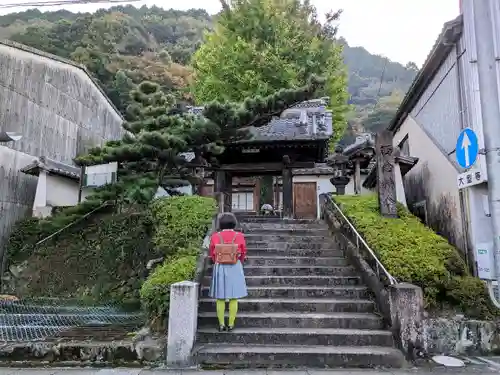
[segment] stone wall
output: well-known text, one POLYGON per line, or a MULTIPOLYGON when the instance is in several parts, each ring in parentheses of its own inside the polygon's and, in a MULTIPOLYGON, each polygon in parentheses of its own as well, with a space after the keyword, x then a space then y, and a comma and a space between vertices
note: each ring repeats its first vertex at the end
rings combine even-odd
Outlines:
POLYGON ((36 178, 23 174, 18 170, 33 161, 35 157, 46 156, 57 161, 72 164, 72 159, 89 148, 103 143, 107 140, 120 138, 122 134, 122 118, 99 88, 83 69, 64 60, 14 43, 1 42, 0 47, 0 131, 13 131, 21 133, 23 138, 17 142, 0 145, 0 256, 12 225, 31 211, 36 189, 36 178))
POLYGON ((425 352, 429 354, 462 355, 487 355, 500 353, 500 326, 494 322, 488 321, 467 320, 462 316, 458 316, 451 318, 434 318, 430 317, 424 320, 423 328, 424 347, 425 352))

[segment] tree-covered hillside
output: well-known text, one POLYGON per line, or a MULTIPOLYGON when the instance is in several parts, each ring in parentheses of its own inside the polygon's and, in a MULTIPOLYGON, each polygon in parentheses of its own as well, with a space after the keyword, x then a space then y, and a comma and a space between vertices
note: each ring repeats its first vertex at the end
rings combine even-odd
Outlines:
MULTIPOLYGON (((117 107, 124 112, 129 100, 128 93, 137 84, 145 80, 157 82, 166 93, 174 95, 179 101, 190 103, 194 101, 189 91, 189 86, 192 81, 192 71, 189 66, 192 55, 203 41, 204 31, 212 27, 212 16, 203 10, 178 11, 146 6, 138 8, 129 5, 116 7, 91 13, 74 14, 68 11, 42 12, 34 10, 0 16, 0 37, 13 40, 84 64, 94 74, 117 107)), ((362 47, 351 47, 341 38, 339 42, 344 46, 343 55, 348 70, 350 102, 354 107, 349 117, 349 127, 344 141, 349 141, 356 131, 379 131, 394 113, 404 93, 408 88, 417 72, 414 64, 402 65, 371 54, 362 47)))

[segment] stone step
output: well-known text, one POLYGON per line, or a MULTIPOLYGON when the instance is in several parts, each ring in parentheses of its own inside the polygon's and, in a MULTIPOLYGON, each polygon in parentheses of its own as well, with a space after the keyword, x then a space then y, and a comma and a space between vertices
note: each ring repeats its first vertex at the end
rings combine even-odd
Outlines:
MULTIPOLYGON (((337 267, 331 266, 260 266, 249 266, 245 264, 244 267, 244 272, 246 276, 312 276, 310 275, 319 276, 356 276, 355 269, 351 266, 341 266, 337 267)), ((207 275, 212 275, 213 271, 213 266, 209 266, 207 270, 207 275)))
MULTIPOLYGON (((374 310, 374 304, 371 300, 358 299, 360 300, 348 299, 335 299, 319 298, 315 299, 311 298, 296 299, 286 298, 279 299, 259 298, 252 299, 248 298, 244 298, 239 301, 238 307, 239 311, 246 312, 313 312, 317 312, 321 313, 328 312, 343 312, 372 313, 374 310)), ((201 298, 199 305, 200 311, 205 312, 211 312, 215 311, 215 300, 206 298, 201 298)))
MULTIPOLYGON (((383 328, 383 321, 381 317, 375 314, 367 313, 324 313, 282 312, 278 313, 262 312, 239 312, 237 316, 236 325, 240 327, 250 328, 254 327, 267 328, 288 328, 292 327, 297 328, 333 328, 352 329, 379 330, 383 328)), ((203 312, 199 314, 198 327, 213 327, 217 325, 217 318, 215 312, 203 312)))
POLYGON ((319 329, 303 328, 237 328, 231 332, 219 332, 217 328, 212 328, 200 328, 198 331, 198 342, 201 344, 205 343, 209 344, 218 343, 235 344, 254 345, 258 344, 275 345, 308 345, 343 346, 387 346, 391 347, 394 343, 391 331, 373 330, 361 330, 345 329, 323 328, 319 329))
POLYGON ((281 266, 286 265, 309 266, 346 266, 349 264, 347 259, 344 257, 308 257, 294 256, 296 257, 288 256, 263 256, 249 255, 245 261, 245 267, 250 266, 281 266))
POLYGON ((315 244, 328 242, 333 244, 333 239, 329 236, 327 234, 323 235, 293 235, 282 233, 284 234, 260 234, 248 233, 244 235, 247 244, 258 242, 274 243, 275 242, 302 243, 300 244, 315 244))
POLYGON ((278 229, 291 230, 296 229, 294 230, 311 229, 328 229, 328 226, 324 223, 320 222, 302 223, 283 223, 279 222, 273 223, 250 223, 241 223, 241 225, 244 229, 255 230, 259 230, 259 229, 267 231, 268 230, 278 229))
POLYGON ((253 216, 248 216, 236 215, 241 224, 254 223, 262 223, 267 224, 271 223, 288 224, 311 224, 320 223, 320 221, 313 219, 285 219, 278 217, 253 216))
POLYGON ((285 250, 289 249, 308 250, 337 249, 337 244, 333 240, 329 239, 329 240, 313 242, 289 241, 250 241, 246 240, 247 248, 251 248, 268 249, 266 248, 285 250))
POLYGON ((247 247, 247 255, 250 256, 260 257, 264 256, 281 257, 306 257, 310 258, 323 257, 345 257, 344 251, 329 247, 325 246, 324 248, 312 249, 304 248, 300 248, 274 247, 280 244, 271 244, 272 247, 268 248, 264 246, 259 248, 253 246, 247 247))
MULTIPOLYGON (((361 284, 361 280, 359 276, 245 276, 246 282, 248 287, 257 286, 332 286, 359 285, 361 284)), ((203 285, 210 285, 211 280, 211 276, 206 276, 203 285)))
POLYGON ((259 236, 270 236, 282 238, 287 239, 291 236, 312 237, 327 237, 330 233, 328 228, 319 227, 317 228, 302 228, 298 229, 292 228, 244 228, 244 232, 246 237, 259 236))
MULTIPOLYGON (((318 286, 256 286, 252 287, 248 287, 248 296, 251 298, 331 298, 354 298, 369 299, 369 292, 367 288, 363 286, 342 286, 338 287, 318 286)), ((204 286, 202 289, 202 297, 209 297, 209 286, 204 286)))
POLYGON ((295 346, 279 345, 234 345, 217 343, 205 345, 198 347, 195 354, 198 362, 202 367, 214 367, 231 369, 238 368, 299 368, 303 367, 314 368, 342 368, 372 368, 377 367, 400 368, 406 365, 402 352, 388 347, 373 347, 311 346, 299 345, 295 346))

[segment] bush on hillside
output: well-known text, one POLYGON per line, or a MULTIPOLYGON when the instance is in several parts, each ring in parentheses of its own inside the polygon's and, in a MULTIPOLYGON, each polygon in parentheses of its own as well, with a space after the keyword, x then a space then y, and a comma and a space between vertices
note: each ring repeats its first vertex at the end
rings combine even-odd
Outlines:
POLYGON ((147 211, 132 213, 99 215, 62 233, 55 238, 37 247, 27 259, 26 267, 15 281, 15 294, 25 297, 37 297, 42 296, 75 298, 98 302, 102 301, 140 305, 139 293, 142 282, 146 276, 146 265, 149 260, 158 256, 151 246, 152 226, 151 217, 147 211))
POLYGON ((151 209, 155 227, 155 234, 153 240, 156 248, 168 256, 175 254, 181 248, 199 247, 211 223, 216 207, 215 200, 212 198, 197 196, 177 196, 175 197, 157 199, 151 205, 151 209))
POLYGON ((56 233, 62 229, 64 234, 68 231, 63 229, 70 224, 77 223, 68 232, 71 232, 78 228, 85 227, 86 221, 94 219, 92 215, 87 218, 89 220, 81 220, 87 214, 97 209, 94 215, 106 212, 113 212, 114 207, 102 206, 101 202, 91 201, 89 202, 85 201, 78 205, 56 209, 53 216, 41 219, 34 217, 25 218, 16 223, 9 237, 7 248, 8 262, 10 263, 23 261, 30 257, 35 249, 35 244, 39 241, 56 233))
POLYGON ((379 212, 378 198, 372 194, 364 196, 335 196, 335 199, 363 237, 376 253, 380 260, 392 275, 400 281, 408 282, 422 287, 428 308, 435 308, 444 303, 459 308, 469 316, 479 318, 488 318, 497 313, 490 301, 484 283, 480 280, 471 276, 464 261, 456 248, 445 239, 423 224, 402 205, 398 205, 398 219, 382 218, 379 212))
POLYGON ((7 244, 7 258, 9 263, 25 260, 31 255, 34 245, 43 238, 43 233, 40 229, 39 223, 40 219, 33 217, 29 217, 16 223, 9 237, 7 244))

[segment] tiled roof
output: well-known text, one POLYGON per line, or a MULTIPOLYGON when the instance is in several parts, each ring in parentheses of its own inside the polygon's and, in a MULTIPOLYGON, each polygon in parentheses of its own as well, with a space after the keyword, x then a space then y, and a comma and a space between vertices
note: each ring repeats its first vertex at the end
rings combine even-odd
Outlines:
MULTIPOLYGON (((291 140, 322 140, 327 139, 331 136, 333 131, 332 120, 332 112, 326 109, 328 102, 326 98, 322 98, 303 102, 283 112, 281 116, 273 119, 268 124, 257 128, 253 127, 249 129, 252 138, 240 142, 270 141, 291 140), (298 113, 294 109, 302 110, 307 109, 307 111, 301 111, 298 113), (312 112, 308 109, 317 109, 312 112)), ((201 115, 203 111, 203 107, 189 107, 188 111, 196 115, 201 115)))
POLYGON ((48 158, 44 156, 42 156, 26 166, 21 169, 21 172, 31 175, 38 176, 41 170, 43 170, 57 175, 79 180, 80 178, 80 169, 77 167, 59 162, 48 158))
POLYGON ((355 142, 345 147, 342 153, 346 156, 350 157, 357 152, 369 149, 374 149, 375 143, 372 134, 368 133, 364 133, 358 136, 357 135, 355 142))
POLYGON ((315 99, 307 101, 300 103, 293 107, 291 108, 298 108, 296 109, 303 108, 324 108, 328 105, 329 101, 329 98, 318 98, 320 99, 315 99))

